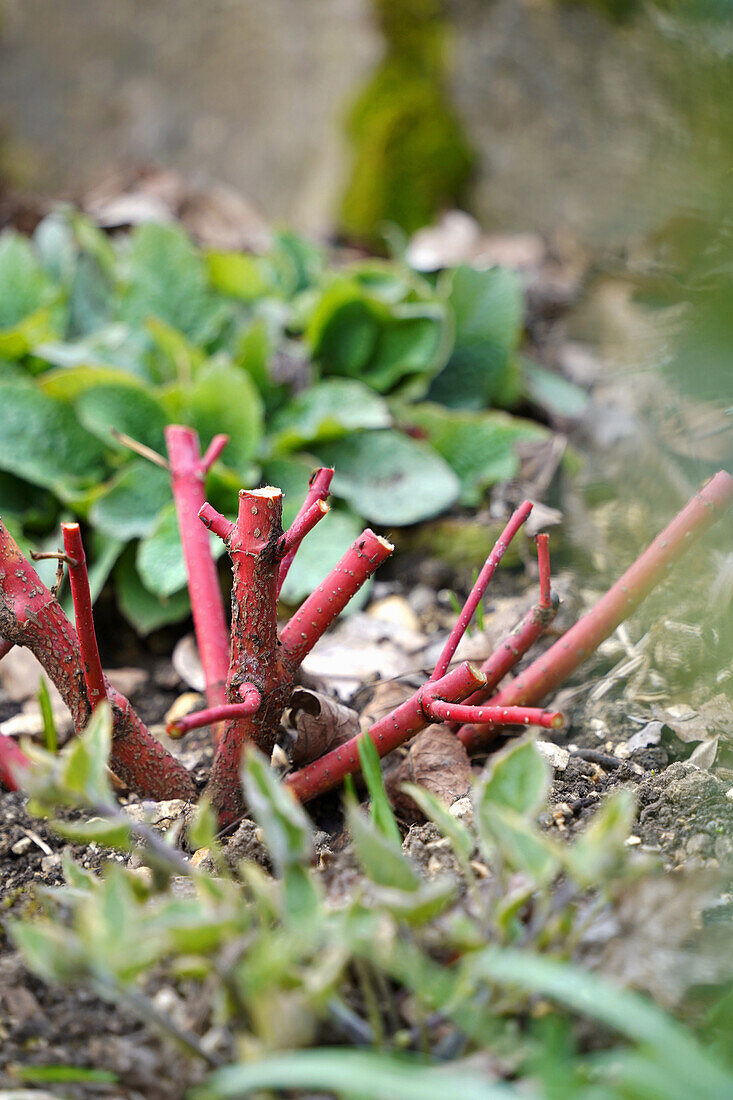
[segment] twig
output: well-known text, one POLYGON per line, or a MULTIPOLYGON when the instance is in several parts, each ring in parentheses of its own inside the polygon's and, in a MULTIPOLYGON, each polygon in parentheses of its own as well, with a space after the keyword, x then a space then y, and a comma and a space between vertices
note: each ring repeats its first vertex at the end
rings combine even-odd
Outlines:
MULTIPOLYGON (((320 467, 315 470, 310 479, 308 492, 294 522, 293 528, 314 503, 327 500, 334 471, 333 467, 320 467)), ((279 568, 278 587, 278 597, 282 589, 283 585, 298 549, 299 543, 295 543, 285 554, 279 568)))
POLYGON ((76 628, 83 664, 85 685, 92 710, 96 709, 97 705, 108 697, 96 637, 84 548, 78 523, 63 523, 61 526, 67 565, 69 569, 69 576, 76 628))
POLYGON ((164 469, 169 470, 168 463, 165 458, 152 448, 150 448, 115 428, 110 428, 110 434, 121 444, 135 453, 164 469))

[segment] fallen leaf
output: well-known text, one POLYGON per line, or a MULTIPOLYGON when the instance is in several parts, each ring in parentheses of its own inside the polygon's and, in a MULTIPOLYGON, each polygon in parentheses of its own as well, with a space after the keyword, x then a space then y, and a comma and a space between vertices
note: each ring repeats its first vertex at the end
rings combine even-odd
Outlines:
POLYGON ((402 784, 413 783, 423 787, 449 806, 467 794, 471 786, 472 771, 467 751, 447 725, 434 725, 418 734, 412 742, 408 751, 400 763, 386 779, 387 792, 397 812, 408 820, 423 820, 422 815, 410 797, 402 791, 402 784))
POLYGON ((298 767, 308 763, 349 740, 360 732, 359 716, 355 711, 318 692, 303 688, 297 688, 292 693, 290 707, 285 719, 287 725, 291 727, 289 731, 288 755, 293 765, 298 767))

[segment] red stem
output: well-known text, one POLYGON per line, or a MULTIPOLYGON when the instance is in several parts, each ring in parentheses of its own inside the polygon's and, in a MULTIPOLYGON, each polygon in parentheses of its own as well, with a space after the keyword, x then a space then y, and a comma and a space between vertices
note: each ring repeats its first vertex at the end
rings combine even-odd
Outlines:
POLYGON ((508 546, 528 517, 533 507, 531 501, 524 501, 522 505, 514 512, 488 557, 478 577, 437 662, 430 679, 434 681, 444 676, 460 642, 508 546))
POLYGON ((96 709, 98 704, 107 698, 106 687, 96 637, 85 555, 79 523, 62 523, 61 528, 69 575, 76 630, 79 641, 84 671, 84 677, 87 694, 92 710, 96 709))
POLYGON ((424 710, 432 701, 441 697, 459 701, 482 685, 483 677, 479 670, 465 661, 440 680, 427 683, 404 703, 376 723, 364 734, 360 734, 286 778, 285 782, 297 799, 305 802, 333 788, 347 776, 361 770, 358 747, 361 737, 369 736, 374 743, 381 758, 433 723, 424 710))
POLYGON ((546 711, 539 708, 523 707, 504 707, 492 705, 481 706, 461 705, 434 699, 424 706, 427 714, 434 722, 480 722, 493 727, 508 725, 533 725, 545 728, 561 728, 563 724, 563 717, 560 711, 546 711))
POLYGON ((244 741, 252 741, 269 757, 274 744, 278 723, 292 687, 292 676, 283 661, 277 635, 277 592, 282 505, 282 495, 279 489, 266 487, 251 491, 240 490, 238 516, 235 525, 228 524, 210 507, 202 509, 201 518, 224 536, 233 569, 231 658, 227 683, 227 702, 238 706, 237 716, 229 718, 218 747, 207 792, 223 826, 234 819, 242 810, 239 768, 244 741), (256 713, 242 716, 242 685, 253 686, 259 692, 262 702, 256 713))
MULTIPOLYGON (((334 472, 334 468, 322 467, 315 470, 310 479, 308 492, 294 522, 293 527, 316 501, 326 501, 329 495, 330 485, 334 472)), ((298 549, 298 544, 288 550, 280 564, 278 583, 278 597, 298 549)))
MULTIPOLYGON (((57 688, 70 711, 77 732, 83 731, 92 713, 85 686, 84 669, 77 634, 52 593, 47 589, 0 521, 0 634, 11 643, 29 648, 57 688)), ((195 798, 195 786, 188 772, 149 732, 136 715, 127 699, 121 695, 105 679, 104 686, 113 711, 113 736, 110 767, 132 789, 148 798, 161 799, 178 797, 188 799, 195 798)))
POLYGON ((389 542, 367 529, 359 537, 319 587, 308 597, 281 632, 284 657, 289 666, 296 669, 326 630, 365 582, 389 556, 394 548, 389 542))
MULTIPOLYGON (((282 535, 279 545, 279 552, 286 557, 295 554, 303 539, 329 512, 329 505, 321 500, 317 500, 307 509, 300 512, 289 529, 282 535)), ((282 586, 278 581, 278 595, 282 586)))
POLYGON ((0 638, 0 661, 13 647, 13 643, 10 642, 4 639, 0 638))
POLYGON ((251 684, 247 684, 240 687, 241 702, 222 705, 205 709, 184 716, 169 723, 166 728, 168 735, 175 738, 181 737, 190 730, 199 728, 229 719, 248 717, 254 714, 259 708, 261 704, 261 696, 258 690, 251 684))
POLYGON ((14 740, 0 733, 0 782, 7 790, 14 791, 20 788, 16 778, 16 771, 30 766, 30 762, 14 740))
POLYGON ((502 641, 496 649, 482 665, 481 670, 486 677, 486 685, 464 702, 469 705, 477 705, 487 700, 491 694, 504 677, 518 662, 544 633, 556 615, 559 604, 557 599, 553 601, 550 586, 549 536, 545 534, 537 535, 539 565, 540 569, 540 594, 538 602, 528 613, 514 632, 502 641))
MULTIPOLYGON (((701 489, 592 609, 550 647, 548 651, 534 662, 491 700, 493 706, 529 705, 537 702, 561 685, 567 678, 636 608, 672 567, 733 503, 733 477, 721 470, 701 489)), ((457 733, 469 752, 491 736, 492 728, 479 725, 465 725, 457 733)))
POLYGON ((207 700, 210 706, 222 705, 226 699, 225 685, 229 663, 229 637, 216 564, 212 556, 206 531, 198 520, 199 511, 205 503, 204 485, 206 473, 228 441, 228 436, 216 435, 201 459, 198 435, 193 429, 171 424, 165 430, 165 434, 172 486, 185 562, 197 645, 204 673, 207 700))

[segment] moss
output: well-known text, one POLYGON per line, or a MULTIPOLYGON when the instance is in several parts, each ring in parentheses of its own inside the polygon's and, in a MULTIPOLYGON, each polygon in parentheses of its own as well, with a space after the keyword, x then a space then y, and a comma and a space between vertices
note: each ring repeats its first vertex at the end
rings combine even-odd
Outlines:
POLYGON ((347 131, 354 150, 351 178, 341 204, 340 225, 346 236, 374 244, 384 223, 393 222, 408 234, 433 220, 439 210, 461 202, 476 158, 452 105, 445 83, 444 42, 446 29, 437 0, 373 0, 376 17, 386 39, 387 54, 352 107, 347 131))

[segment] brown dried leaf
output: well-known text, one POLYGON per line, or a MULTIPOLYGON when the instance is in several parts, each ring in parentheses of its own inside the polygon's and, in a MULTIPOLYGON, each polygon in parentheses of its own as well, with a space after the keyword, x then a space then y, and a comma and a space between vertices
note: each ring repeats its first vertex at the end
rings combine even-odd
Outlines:
POLYGON ((303 688, 297 688, 292 692, 291 705, 285 722, 290 728, 290 742, 288 746, 288 753, 293 765, 298 767, 306 764, 349 740, 360 732, 359 716, 355 711, 320 693, 303 688))
POLYGON ((416 688, 406 682, 398 680, 386 680, 376 683, 369 702, 361 709, 359 717, 362 728, 367 729, 403 703, 414 694, 416 688))
POLYGON ((409 750, 400 763, 386 779, 387 792, 397 812, 409 820, 421 820, 422 816, 415 804, 401 789, 404 783, 413 783, 424 787, 447 805, 466 795, 470 788, 472 773, 470 762, 464 746, 447 725, 435 725, 421 732, 412 742, 409 750))

